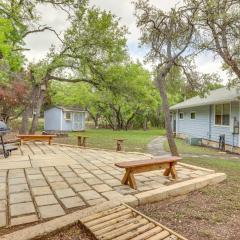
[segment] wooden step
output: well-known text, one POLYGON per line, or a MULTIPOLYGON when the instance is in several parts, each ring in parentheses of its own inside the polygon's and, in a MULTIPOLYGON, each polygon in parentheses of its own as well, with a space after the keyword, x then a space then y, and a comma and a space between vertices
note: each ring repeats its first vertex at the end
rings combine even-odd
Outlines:
POLYGON ((188 240, 182 236, 178 234, 154 220, 148 217, 136 210, 125 204, 121 204, 120 206, 97 213, 86 217, 81 220, 81 223, 87 227, 98 240, 188 240))

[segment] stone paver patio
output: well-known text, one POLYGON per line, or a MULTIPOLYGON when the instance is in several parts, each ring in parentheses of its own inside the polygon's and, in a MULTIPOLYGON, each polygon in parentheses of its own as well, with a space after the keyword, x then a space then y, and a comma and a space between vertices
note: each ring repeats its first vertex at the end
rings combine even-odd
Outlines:
MULTIPOLYGON (((56 145, 49 145, 42 143, 30 143, 24 145, 7 159, 0 157, 0 227, 12 226, 44 220, 64 215, 73 211, 95 205, 113 199, 118 199, 126 195, 134 195, 138 193, 160 188, 166 185, 175 184, 169 178, 162 175, 162 171, 156 171, 139 174, 136 175, 138 190, 134 190, 127 186, 121 184, 120 180, 123 176, 123 170, 113 166, 115 162, 137 160, 149 158, 149 155, 134 153, 128 153, 124 152, 120 153, 102 150, 86 149, 56 145)), ((182 181, 209 174, 209 171, 199 170, 181 165, 177 165, 178 181, 182 181)))

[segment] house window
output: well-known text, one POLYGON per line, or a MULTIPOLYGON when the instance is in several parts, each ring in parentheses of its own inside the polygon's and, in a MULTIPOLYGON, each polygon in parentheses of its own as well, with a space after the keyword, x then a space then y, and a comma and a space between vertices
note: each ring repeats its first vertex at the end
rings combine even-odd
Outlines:
POLYGON ((184 117, 184 116, 183 112, 180 112, 179 115, 179 119, 183 119, 184 117))
POLYGON ((64 112, 64 119, 67 120, 71 120, 72 119, 72 115, 71 112, 64 112))
POLYGON ((230 125, 230 104, 228 103, 226 104, 219 104, 215 105, 215 125, 219 125, 228 126, 230 125))
POLYGON ((190 118, 193 119, 197 118, 196 117, 196 113, 195 112, 191 112, 190 114, 190 118))

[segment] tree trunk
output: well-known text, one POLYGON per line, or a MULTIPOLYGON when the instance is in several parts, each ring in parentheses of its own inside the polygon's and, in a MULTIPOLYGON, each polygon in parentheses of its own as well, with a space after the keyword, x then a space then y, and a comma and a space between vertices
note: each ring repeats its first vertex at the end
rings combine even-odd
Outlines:
POLYGON ((143 129, 145 132, 148 128, 147 124, 148 120, 147 122, 147 117, 144 117, 143 128, 143 129))
MULTIPOLYGON (((166 76, 169 71, 167 66, 166 69, 161 72, 160 73, 158 68, 157 73, 157 82, 161 98, 162 98, 162 105, 165 121, 165 126, 167 133, 167 137, 170 150, 172 155, 175 156, 179 156, 178 150, 175 142, 171 124, 171 120, 170 113, 168 98, 166 93, 165 80, 166 76)), ((171 68, 170 66, 169 69, 171 68)))
POLYGON ((29 118, 31 114, 31 108, 30 104, 28 105, 27 105, 22 115, 22 119, 20 131, 20 134, 28 134, 29 122, 29 118))
POLYGON ((35 95, 35 98, 33 102, 36 103, 33 106, 33 117, 31 127, 29 132, 31 133, 29 134, 33 134, 35 133, 37 129, 38 119, 39 119, 42 106, 45 95, 45 91, 42 91, 39 86, 38 92, 39 93, 35 95))
POLYGON ((95 118, 93 118, 94 122, 94 126, 96 129, 99 128, 99 117, 97 114, 95 118))

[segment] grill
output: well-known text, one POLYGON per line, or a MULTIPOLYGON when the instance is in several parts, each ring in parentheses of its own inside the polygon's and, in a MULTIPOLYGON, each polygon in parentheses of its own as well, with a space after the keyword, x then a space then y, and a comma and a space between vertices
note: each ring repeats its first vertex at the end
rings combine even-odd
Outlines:
POLYGON ((0 144, 2 147, 1 152, 4 156, 6 158, 12 153, 10 152, 17 149, 17 147, 16 146, 10 145, 9 144, 5 145, 3 140, 3 136, 7 134, 7 133, 11 131, 10 130, 4 122, 0 121, 0 142, 1 140, 0 144))

